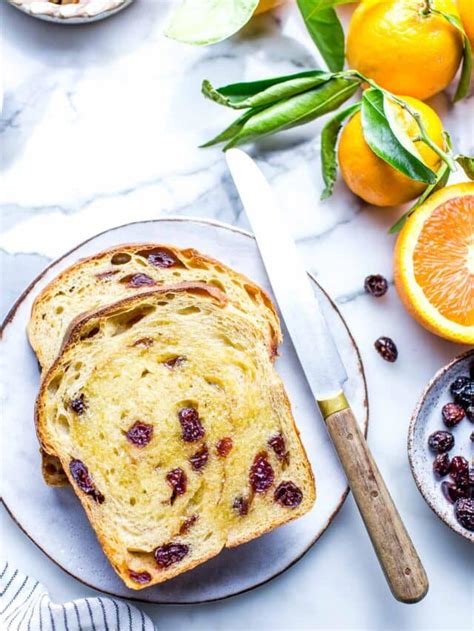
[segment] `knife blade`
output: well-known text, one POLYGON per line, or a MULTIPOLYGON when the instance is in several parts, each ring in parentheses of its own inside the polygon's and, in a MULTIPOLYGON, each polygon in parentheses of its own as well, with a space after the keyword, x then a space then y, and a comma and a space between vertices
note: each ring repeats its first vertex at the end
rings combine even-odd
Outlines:
POLYGON ((347 376, 323 313, 284 221, 276 197, 261 171, 250 157, 239 149, 229 149, 226 153, 227 162, 252 228, 280 310, 289 332, 307 380, 319 407, 385 576, 395 598, 406 603, 418 602, 426 595, 429 585, 426 573, 346 398, 343 389, 347 376))

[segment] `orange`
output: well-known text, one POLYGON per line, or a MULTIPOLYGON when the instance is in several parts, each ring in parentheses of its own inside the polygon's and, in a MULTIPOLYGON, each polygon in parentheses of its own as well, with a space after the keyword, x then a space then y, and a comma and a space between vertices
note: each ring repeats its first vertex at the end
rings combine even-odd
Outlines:
MULTIPOLYGON (((462 57, 463 43, 461 34, 441 16, 431 13, 423 14, 427 0, 363 0, 353 13, 349 27, 347 39, 347 57, 349 65, 375 81, 382 87, 396 94, 404 94, 424 100, 446 88, 454 78, 462 57)), ((458 15, 455 0, 430 0, 433 8, 443 12, 458 15)), ((473 0, 466 0, 467 4, 473 0)))
POLYGON ((256 15, 270 10, 284 3, 287 0, 260 0, 260 1, 254 13, 254 15, 256 15))
MULTIPOLYGON (((364 138, 360 111, 349 120, 342 132, 338 149, 338 159, 343 179, 350 190, 370 204, 378 206, 392 206, 402 204, 420 195, 427 185, 409 178, 377 156, 370 148, 364 138)), ((415 110, 420 113, 423 122, 429 136, 440 148, 444 148, 443 129, 442 123, 435 111, 422 102, 409 97, 401 97, 415 110)), ((418 136, 418 127, 412 116, 398 105, 393 104, 391 109, 399 127, 411 138, 418 136)), ((438 155, 423 142, 415 140, 414 145, 421 158, 432 170, 436 171, 441 163, 438 155)))
POLYGON ((433 333, 455 342, 474 344, 474 183, 470 182, 446 187, 432 195, 407 221, 400 234, 396 245, 394 259, 395 283, 401 299, 407 309, 418 322, 433 333))
POLYGON ((457 5, 458 9, 464 29, 471 43, 471 45, 474 49, 474 4, 473 0, 457 0, 457 5))

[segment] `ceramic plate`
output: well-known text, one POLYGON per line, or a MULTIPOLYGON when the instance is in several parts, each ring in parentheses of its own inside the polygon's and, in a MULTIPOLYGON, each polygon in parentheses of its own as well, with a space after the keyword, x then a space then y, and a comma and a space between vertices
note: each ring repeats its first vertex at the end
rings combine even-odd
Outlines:
MULTIPOLYGON (((450 384, 459 376, 468 376, 470 363, 474 361, 474 349, 456 358, 437 373, 426 388, 416 408, 410 424, 408 440, 408 451, 411 468, 418 488, 431 509, 453 530, 474 543, 474 534, 461 526, 454 515, 453 505, 445 498, 441 490, 441 480, 437 479, 433 473, 432 466, 434 455, 428 448, 427 442, 429 435, 438 430, 446 430, 441 415, 441 408, 448 402, 452 400, 449 390, 450 384)), ((451 457, 455 455, 463 455, 470 463, 472 459, 472 443, 469 438, 474 426, 465 418, 458 426, 449 430, 455 435, 455 445, 449 453, 451 457)))
MULTIPOLYGON (((63 17, 59 15, 54 15, 38 11, 33 11, 28 4, 18 4, 13 0, 7 0, 14 7, 30 16, 46 21, 65 25, 80 24, 86 24, 107 18, 124 9, 131 4, 134 0, 122 0, 118 6, 113 6, 113 3, 110 9, 103 10, 94 15, 80 15, 67 17, 63 17)), ((38 5, 46 5, 47 0, 41 2, 32 0, 31 4, 38 5)), ((53 8, 56 8, 59 12, 59 7, 55 7, 53 3, 53 8)))
MULTIPOLYGON (((196 603, 224 598, 253 588, 271 579, 295 563, 311 546, 330 524, 345 499, 348 490, 346 481, 287 334, 276 366, 285 383, 302 437, 315 473, 318 498, 313 510, 303 517, 240 547, 223 551, 220 555, 201 566, 166 583, 137 592, 127 589, 112 569, 102 551, 75 495, 71 488, 52 489, 46 486, 41 478, 38 448, 33 426, 33 406, 39 383, 38 365, 26 337, 25 330, 33 300, 49 281, 61 271, 81 258, 123 243, 154 242, 198 249, 247 275, 271 293, 269 283, 254 239, 250 234, 228 226, 210 221, 178 218, 136 223, 114 228, 91 239, 49 266, 24 293, 13 308, 4 325, 3 348, 5 389, 2 461, 5 505, 24 532, 58 565, 85 584, 112 595, 157 603, 196 603)), ((367 395, 362 365, 356 345, 336 307, 314 281, 315 290, 323 306, 350 378, 347 387, 347 394, 363 430, 367 429, 367 395)), ((312 335, 308 330, 308 344, 312 335)))

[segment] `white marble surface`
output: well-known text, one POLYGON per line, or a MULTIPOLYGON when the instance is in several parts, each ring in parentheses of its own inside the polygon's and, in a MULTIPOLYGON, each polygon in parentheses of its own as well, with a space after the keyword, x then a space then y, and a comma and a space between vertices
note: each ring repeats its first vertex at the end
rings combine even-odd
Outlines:
MULTIPOLYGON (((222 83, 293 71, 317 63, 291 12, 281 22, 271 17, 259 18, 238 37, 206 50, 182 46, 163 38, 162 27, 170 2, 137 0, 130 8, 109 20, 85 27, 62 27, 36 21, 10 7, 3 7, 5 98, 1 132, 3 175, 1 191, 2 232, 0 236, 2 313, 6 312, 15 298, 48 261, 84 239, 109 227, 134 220, 173 215, 205 216, 247 227, 219 149, 200 150, 196 148, 231 119, 233 115, 200 97, 199 88, 202 78, 222 83)), ((384 273, 390 280, 393 238, 386 233, 398 212, 364 207, 339 184, 334 197, 323 205, 317 202, 320 189, 318 122, 276 139, 265 140, 254 152, 277 190, 307 266, 336 299, 360 346, 368 379, 371 411, 370 444, 426 567, 432 585, 428 596, 418 605, 404 606, 391 599, 351 497, 323 538, 294 568, 260 589, 221 603, 187 607, 143 606, 161 629, 223 629, 466 630, 472 627, 472 546, 437 520, 416 490, 407 462, 406 436, 410 415, 423 386, 438 368, 464 349, 426 333, 406 315, 392 287, 386 297, 377 301, 363 294, 363 278, 369 273, 384 273), (391 335, 398 343, 401 356, 395 365, 384 363, 373 350, 373 340, 381 334, 391 335)), ((58 569, 3 514, 2 525, 3 553, 47 585, 57 601, 87 595, 90 591, 58 569)), ((442 115, 459 151, 473 154, 472 99, 452 107, 446 94, 431 101, 442 115)))

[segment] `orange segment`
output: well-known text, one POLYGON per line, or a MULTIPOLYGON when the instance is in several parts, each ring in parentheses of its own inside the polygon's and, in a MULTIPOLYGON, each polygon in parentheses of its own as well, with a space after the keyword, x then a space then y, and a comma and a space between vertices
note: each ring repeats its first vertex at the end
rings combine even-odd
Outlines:
POLYGON ((474 183, 463 183, 444 188, 433 195, 408 220, 399 236, 395 250, 394 267, 395 284, 402 301, 413 317, 429 330, 447 339, 457 342, 474 344, 474 183))

